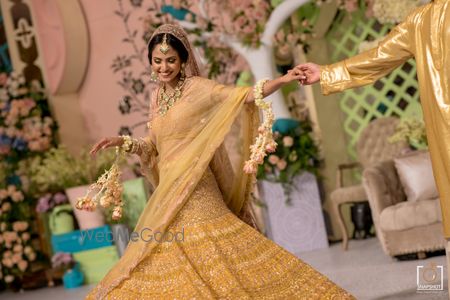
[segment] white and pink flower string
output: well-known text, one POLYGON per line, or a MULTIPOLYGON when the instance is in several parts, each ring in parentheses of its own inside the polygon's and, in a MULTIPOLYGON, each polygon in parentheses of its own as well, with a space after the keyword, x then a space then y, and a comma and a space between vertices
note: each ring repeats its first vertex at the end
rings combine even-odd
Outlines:
POLYGON ((250 159, 246 161, 243 169, 245 173, 250 174, 255 174, 257 171, 257 165, 264 163, 264 157, 269 153, 275 152, 277 144, 273 138, 272 128, 274 121, 274 116, 271 101, 264 102, 263 90, 265 84, 269 80, 265 79, 258 81, 254 88, 253 92, 254 92, 255 103, 263 112, 264 122, 259 126, 258 131, 259 133, 254 144, 250 146, 251 153, 250 155, 250 159))

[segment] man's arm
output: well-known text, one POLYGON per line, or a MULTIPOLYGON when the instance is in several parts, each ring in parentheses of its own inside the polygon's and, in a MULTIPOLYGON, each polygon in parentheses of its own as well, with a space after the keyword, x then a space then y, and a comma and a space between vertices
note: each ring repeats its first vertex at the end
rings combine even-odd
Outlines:
POLYGON ((411 40, 413 33, 413 27, 410 17, 406 21, 393 28, 389 34, 381 41, 377 47, 342 61, 329 65, 325 65, 321 66, 310 63, 296 66, 296 71, 304 74, 305 78, 300 80, 304 84, 311 84, 320 80, 323 95, 326 95, 344 90, 369 84, 386 75, 402 64, 410 58, 414 56, 411 40))

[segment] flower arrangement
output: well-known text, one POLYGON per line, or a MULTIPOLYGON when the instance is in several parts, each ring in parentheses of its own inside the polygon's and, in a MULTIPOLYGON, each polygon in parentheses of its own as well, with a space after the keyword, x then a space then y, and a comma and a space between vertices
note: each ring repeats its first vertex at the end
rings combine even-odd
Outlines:
POLYGON ((3 280, 7 284, 12 283, 16 277, 20 277, 29 267, 30 263, 36 260, 37 254, 32 245, 31 240, 31 236, 29 232, 29 223, 25 221, 16 221, 11 223, 3 222, 0 223, 0 271, 0 280, 3 280))
POLYGON ((414 117, 410 117, 412 118, 407 118, 402 120, 397 126, 394 134, 389 138, 389 142, 393 143, 401 141, 407 141, 410 145, 410 146, 414 148, 419 149, 427 148, 428 146, 427 138, 426 134, 425 125, 423 121, 414 117))
POLYGON ((285 194, 286 204, 290 204, 290 193, 293 187, 293 181, 294 177, 304 171, 308 171, 318 176, 318 173, 320 165, 319 150, 312 137, 312 128, 310 122, 307 120, 300 122, 298 126, 283 133, 275 131, 274 135, 275 141, 278 145, 276 151, 270 155, 264 158, 264 162, 258 169, 257 178, 282 184, 285 194))
POLYGON ((292 59, 292 52, 294 47, 298 45, 303 45, 304 51, 307 52, 308 48, 307 40, 309 36, 313 33, 312 25, 308 19, 304 19, 300 24, 300 26, 296 26, 296 29, 289 25, 281 27, 277 32, 274 37, 275 50, 275 54, 277 58, 285 58, 292 59))
POLYGON ((0 288, 6 286, 16 286, 20 284, 20 280, 25 273, 32 269, 33 262, 44 259, 35 240, 37 236, 35 223, 35 198, 30 188, 30 179, 26 171, 29 162, 54 145, 55 143, 57 125, 51 117, 50 110, 40 83, 36 82, 28 84, 22 74, 14 72, 10 74, 0 73, 0 288))
POLYGON ((1 188, 6 181, 7 176, 8 176, 6 168, 7 168, 6 162, 0 161, 0 186, 1 188))
POLYGON ((309 42, 311 39, 315 38, 314 26, 320 13, 320 7, 313 2, 311 2, 303 5, 292 14, 277 31, 273 38, 275 60, 277 65, 282 66, 290 66, 296 63, 296 58, 298 58, 298 47, 302 47, 303 53, 308 53, 310 47, 309 42))
POLYGON ((36 206, 36 211, 39 213, 44 213, 49 211, 53 209, 54 207, 68 202, 68 198, 67 197, 64 193, 59 192, 55 194, 48 193, 38 199, 38 202, 36 206))
POLYGON ((265 25, 270 15, 272 8, 268 1, 260 0, 234 0, 230 1, 223 1, 222 4, 224 5, 221 11, 230 14, 232 23, 220 23, 216 25, 223 26, 220 30, 222 30, 227 33, 232 33, 245 45, 256 48, 259 47, 261 36, 264 31, 265 25))
POLYGON ((394 1, 390 0, 375 0, 373 6, 373 14, 375 18, 377 18, 380 23, 392 23, 394 24, 402 22, 414 9, 418 7, 420 1, 414 0, 398 0, 394 1))
POLYGON ((11 73, 9 77, 4 73, 0 73, 0 156, 7 156, 16 158, 25 152, 42 152, 49 148, 54 137, 55 123, 48 114, 46 105, 40 105, 39 101, 44 100, 42 90, 37 86, 27 87, 23 74, 11 73))
POLYGON ((396 24, 402 22, 409 13, 421 4, 421 2, 417 0, 398 0, 394 1, 390 0, 315 0, 316 5, 320 6, 325 3, 336 1, 340 9, 350 13, 356 12, 360 9, 364 9, 366 17, 375 17, 381 24, 388 23, 396 24))

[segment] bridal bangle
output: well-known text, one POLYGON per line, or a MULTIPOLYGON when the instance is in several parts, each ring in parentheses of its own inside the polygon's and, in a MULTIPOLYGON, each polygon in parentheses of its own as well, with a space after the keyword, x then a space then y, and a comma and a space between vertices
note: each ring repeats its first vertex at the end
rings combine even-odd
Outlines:
POLYGON ((139 155, 147 157, 152 155, 155 150, 155 149, 153 144, 149 145, 145 140, 141 138, 137 139, 131 138, 130 136, 126 135, 125 136, 121 136, 124 140, 123 144, 122 145, 119 149, 119 151, 121 151, 125 153, 134 154, 139 154, 139 155))
POLYGON ((123 139, 123 143, 121 147, 124 152, 132 152, 135 147, 135 143, 136 144, 132 138, 128 135, 121 136, 123 139))

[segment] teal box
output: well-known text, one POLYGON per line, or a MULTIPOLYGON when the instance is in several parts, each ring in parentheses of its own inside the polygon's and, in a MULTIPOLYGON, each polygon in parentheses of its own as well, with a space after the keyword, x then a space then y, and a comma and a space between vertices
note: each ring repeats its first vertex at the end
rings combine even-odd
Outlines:
POLYGON ((51 240, 52 247, 54 253, 61 252, 74 253, 113 245, 113 236, 110 227, 107 225, 87 230, 78 230, 63 234, 57 235, 52 235, 51 240))

